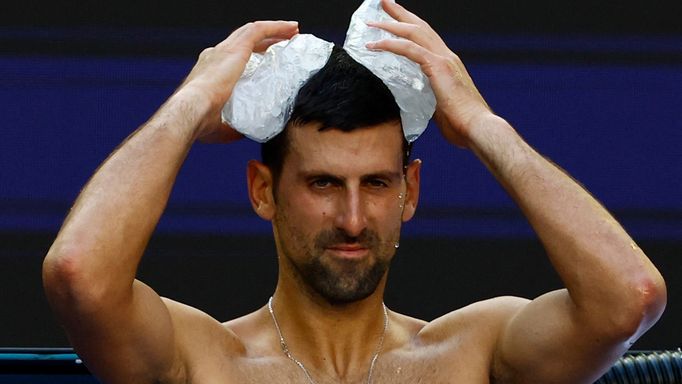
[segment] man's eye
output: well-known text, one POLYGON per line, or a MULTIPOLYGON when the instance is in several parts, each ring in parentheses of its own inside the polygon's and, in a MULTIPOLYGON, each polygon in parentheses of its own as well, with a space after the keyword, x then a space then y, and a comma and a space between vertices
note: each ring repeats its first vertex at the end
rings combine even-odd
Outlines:
POLYGON ((331 186, 332 186, 332 182, 330 180, 326 179, 317 179, 319 180, 315 180, 311 183, 313 187, 318 188, 327 188, 331 186))
POLYGON ((383 188, 388 186, 387 183, 382 180, 378 179, 370 179, 372 180, 368 180, 367 184, 372 187, 375 188, 383 188))

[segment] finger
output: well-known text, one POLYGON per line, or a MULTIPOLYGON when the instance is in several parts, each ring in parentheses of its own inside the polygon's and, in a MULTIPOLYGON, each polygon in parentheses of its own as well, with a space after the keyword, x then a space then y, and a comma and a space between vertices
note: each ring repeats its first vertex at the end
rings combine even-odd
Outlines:
POLYGON ((268 49, 270 46, 279 42, 288 40, 289 39, 279 38, 267 38, 263 40, 256 44, 253 50, 255 52, 261 53, 268 49))
POLYGON ((389 32, 397 36, 405 38, 425 47, 430 47, 434 42, 434 38, 429 31, 425 31, 424 28, 418 25, 403 22, 391 21, 385 21, 381 22, 367 22, 366 24, 371 27, 379 28, 389 32))
POLYGON ((373 50, 385 50, 399 55, 404 56, 422 66, 426 65, 431 61, 429 60, 434 54, 422 46, 410 40, 387 39, 374 42, 367 43, 366 48, 373 50))
POLYGON ((410 23, 425 26, 423 25, 429 26, 426 22, 413 13, 409 11, 401 5, 392 0, 382 0, 381 2, 384 10, 392 17, 397 21, 410 23))
POLYGON ((255 21, 247 24, 241 27, 232 34, 225 40, 217 45, 216 48, 220 48, 228 46, 235 43, 242 44, 246 44, 254 47, 260 42, 269 38, 274 38, 287 39, 298 33, 298 23, 293 21, 255 21))

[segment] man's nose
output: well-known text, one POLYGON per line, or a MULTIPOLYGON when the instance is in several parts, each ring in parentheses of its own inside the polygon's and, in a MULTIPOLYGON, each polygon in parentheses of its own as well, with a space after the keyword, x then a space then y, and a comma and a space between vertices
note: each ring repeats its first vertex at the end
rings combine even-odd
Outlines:
POLYGON ((366 227, 367 223, 365 202, 363 200, 359 188, 347 188, 343 197, 339 200, 338 214, 336 215, 335 222, 336 227, 343 230, 348 236, 355 237, 359 236, 366 227))

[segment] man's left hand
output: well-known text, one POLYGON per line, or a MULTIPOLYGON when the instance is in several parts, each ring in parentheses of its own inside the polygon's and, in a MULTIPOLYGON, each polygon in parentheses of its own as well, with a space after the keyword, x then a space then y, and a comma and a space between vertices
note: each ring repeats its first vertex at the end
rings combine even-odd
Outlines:
POLYGON ((404 56, 420 65, 422 70, 429 79, 437 100, 435 119, 442 133, 449 142, 462 147, 468 147, 468 137, 476 119, 491 114, 490 109, 476 87, 459 57, 449 49, 440 36, 426 22, 397 3, 386 0, 382 0, 383 9, 397 21, 367 22, 369 26, 383 29, 405 39, 390 39, 368 43, 366 48, 387 51, 404 56))

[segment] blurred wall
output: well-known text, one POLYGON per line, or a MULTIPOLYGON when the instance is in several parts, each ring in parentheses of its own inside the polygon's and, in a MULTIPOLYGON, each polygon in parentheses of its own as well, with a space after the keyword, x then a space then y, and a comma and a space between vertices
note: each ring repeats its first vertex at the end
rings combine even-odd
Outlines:
MULTIPOLYGON (((152 114, 189 71, 200 49, 216 43, 244 21, 266 17, 301 20, 302 30, 341 43, 353 2, 229 2, 209 8, 197 1, 189 9, 182 2, 115 2, 94 6, 88 2, 34 4, 29 1, 0 13, 0 125, 0 304, 4 310, 0 346, 65 345, 66 340, 52 319, 40 289, 40 263, 68 209, 89 176, 114 147, 152 114)), ((675 15, 680 2, 649 2, 646 6, 598 2, 463 2, 453 5, 436 2, 404 2, 444 33, 449 44, 463 59, 494 111, 508 119, 531 144, 571 173, 614 213, 661 269, 669 285, 670 305, 660 323, 635 348, 673 348, 682 345, 678 324, 682 323, 681 253, 682 249, 682 124, 678 118, 682 107, 682 37, 675 15)), ((470 153, 448 147, 432 126, 415 145, 415 154, 424 160, 422 195, 417 217, 405 226, 398 258, 392 272, 386 301, 392 308, 429 319, 476 300, 504 294, 532 297, 560 286, 529 226, 503 191, 470 153)), ((170 204, 141 268, 140 276, 163 294, 200 307, 220 319, 228 319, 261 306, 274 287, 275 267, 269 224, 256 219, 247 204, 244 177, 245 160, 258 156, 258 146, 246 140, 229 146, 196 145, 179 176, 170 204), (224 303, 228 295, 238 302, 224 303)))

